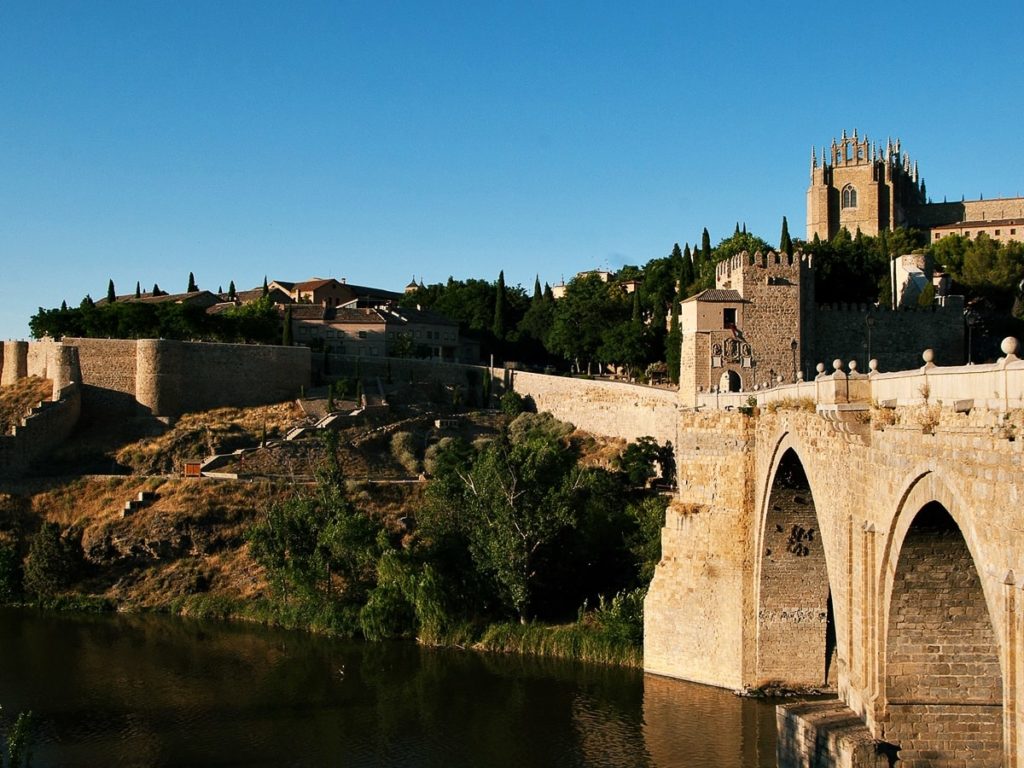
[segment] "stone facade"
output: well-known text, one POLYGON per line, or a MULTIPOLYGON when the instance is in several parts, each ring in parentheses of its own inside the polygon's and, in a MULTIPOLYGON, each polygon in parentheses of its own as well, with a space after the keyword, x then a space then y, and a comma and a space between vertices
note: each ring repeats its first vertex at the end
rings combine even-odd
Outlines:
POLYGON ((813 258, 800 254, 748 254, 744 252, 720 263, 716 270, 716 287, 683 301, 680 316, 682 339, 680 371, 680 403, 693 408, 704 391, 747 392, 779 383, 812 378, 818 362, 857 360, 861 371, 867 371, 869 359, 877 359, 880 370, 898 370, 918 366, 920 350, 931 347, 943 364, 956 365, 964 360, 963 297, 947 295, 930 308, 898 310, 866 305, 815 306, 813 258))
POLYGON ((852 234, 858 230, 873 237, 883 230, 907 227, 937 231, 930 233, 929 239, 934 240, 952 231, 984 231, 1001 239, 1021 239, 1017 232, 1011 233, 1024 217, 1024 197, 937 203, 928 203, 924 183, 917 166, 902 149, 899 141, 888 141, 884 149, 871 143, 867 137, 859 138, 856 130, 850 138, 844 131, 840 140, 833 140, 829 149, 822 149, 820 164, 816 152, 812 149, 809 187, 807 194, 807 220, 806 239, 810 242, 816 235, 823 240, 831 239, 844 227, 852 234))

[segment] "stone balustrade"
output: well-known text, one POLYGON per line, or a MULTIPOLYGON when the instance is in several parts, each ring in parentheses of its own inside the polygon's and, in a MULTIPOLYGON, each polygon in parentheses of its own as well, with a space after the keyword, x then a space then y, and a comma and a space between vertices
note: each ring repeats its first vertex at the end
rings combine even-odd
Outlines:
POLYGON ((977 407, 1003 412, 1024 407, 1024 360, 1018 358, 1019 344, 1016 338, 1008 337, 1002 343, 1003 358, 992 364, 950 366, 944 367, 935 365, 932 350, 925 350, 922 356, 924 364, 920 369, 881 373, 873 360, 868 374, 857 371, 855 362, 846 369, 841 360, 832 361, 832 372, 826 372, 824 364, 818 364, 818 375, 812 380, 760 388, 744 392, 702 392, 697 395, 697 409, 736 409, 753 406, 763 407, 778 402, 809 399, 819 406, 847 404, 874 404, 890 407, 933 404, 962 409, 977 407))

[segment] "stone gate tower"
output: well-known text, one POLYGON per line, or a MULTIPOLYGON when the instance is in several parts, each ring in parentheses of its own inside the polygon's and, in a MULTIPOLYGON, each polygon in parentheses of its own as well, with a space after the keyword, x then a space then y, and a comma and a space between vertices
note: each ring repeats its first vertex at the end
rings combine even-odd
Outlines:
POLYGON ((833 140, 829 150, 822 148, 820 163, 813 147, 811 155, 811 182, 807 194, 807 241, 812 240, 816 234, 820 239, 830 239, 843 227, 853 234, 859 229, 866 235, 876 236, 882 230, 912 225, 914 216, 912 210, 926 203, 925 186, 919 175, 917 166, 901 148, 899 141, 888 140, 884 149, 870 142, 867 137, 859 138, 856 129, 849 138, 844 130, 840 141, 833 140))

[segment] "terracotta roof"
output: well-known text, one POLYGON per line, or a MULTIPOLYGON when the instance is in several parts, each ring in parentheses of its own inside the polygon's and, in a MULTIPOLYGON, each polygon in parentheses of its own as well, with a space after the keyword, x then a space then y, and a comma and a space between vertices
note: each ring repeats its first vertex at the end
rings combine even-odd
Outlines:
POLYGON ((932 227, 933 230, 954 229, 972 227, 981 227, 1000 226, 1019 225, 1024 224, 1024 220, 1020 219, 1001 219, 999 220, 987 220, 965 221, 949 224, 939 225, 932 227))
POLYGON ((333 278, 323 279, 319 278, 315 278, 310 280, 294 284, 294 290, 314 290, 335 283, 341 285, 333 278))
POLYGON ((738 291, 731 289, 707 289, 683 301, 683 303, 696 301, 715 302, 743 302, 745 301, 738 291))

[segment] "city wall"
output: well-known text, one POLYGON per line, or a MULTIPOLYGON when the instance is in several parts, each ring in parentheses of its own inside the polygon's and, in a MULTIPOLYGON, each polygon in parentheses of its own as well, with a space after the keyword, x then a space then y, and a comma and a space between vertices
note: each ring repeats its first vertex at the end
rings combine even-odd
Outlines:
POLYGON ((52 401, 38 403, 9 434, 0 435, 0 480, 13 478, 20 475, 33 463, 50 452, 70 435, 79 418, 81 405, 80 372, 78 362, 77 350, 52 341, 30 342, 8 341, 2 343, 3 370, 0 377, 3 386, 11 385, 19 378, 32 376, 49 379, 53 382, 52 401))
POLYGON ((91 415, 115 415, 175 417, 187 412, 226 406, 249 406, 279 401, 298 396, 301 388, 309 385, 311 378, 311 351, 305 347, 292 347, 188 342, 167 340, 118 340, 66 338, 63 343, 78 349, 82 372, 83 406, 91 415))
POLYGON ((633 441, 643 436, 651 436, 660 443, 669 442, 678 446, 678 393, 673 390, 599 380, 587 380, 518 371, 510 371, 512 387, 517 393, 533 398, 539 412, 549 411, 558 419, 572 423, 578 428, 597 434, 633 441))
POLYGON ((964 362, 964 340, 963 297, 953 296, 944 298, 944 304, 926 308, 896 310, 864 305, 820 305, 813 316, 813 346, 808 351, 809 357, 804 360, 804 376, 809 379, 817 362, 829 363, 837 358, 847 361, 856 360, 861 371, 867 371, 869 359, 877 359, 881 371, 894 371, 917 367, 920 363, 920 350, 930 348, 934 350, 939 363, 943 365, 958 365, 964 362))

